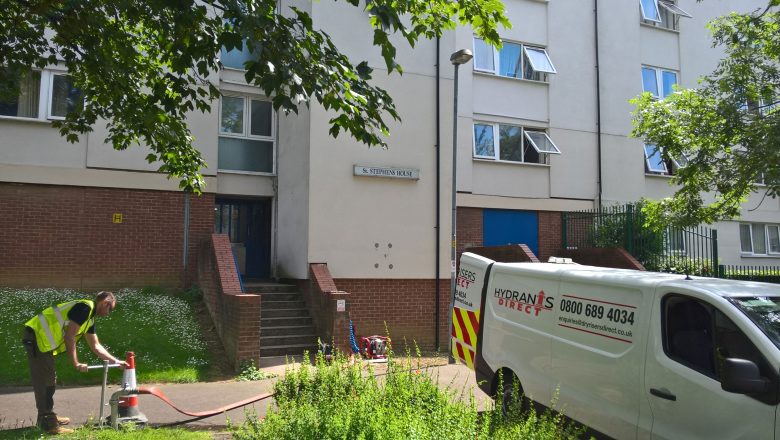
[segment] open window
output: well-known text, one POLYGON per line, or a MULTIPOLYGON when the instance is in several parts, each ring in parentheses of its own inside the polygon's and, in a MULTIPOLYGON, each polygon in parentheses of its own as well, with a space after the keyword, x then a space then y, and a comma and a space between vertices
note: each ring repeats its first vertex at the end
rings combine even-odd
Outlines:
POLYGON ((554 74, 556 71, 546 50, 542 48, 524 46, 524 51, 531 67, 535 72, 548 73, 554 74))
POLYGON ((546 49, 503 40, 501 49, 497 50, 478 37, 474 37, 474 70, 499 76, 545 82, 548 74, 555 74, 556 70, 546 49))
POLYGON ((673 175, 677 170, 686 167, 689 161, 687 157, 683 154, 677 157, 668 157, 664 153, 663 148, 657 146, 652 144, 645 144, 644 147, 646 172, 651 173, 669 175, 673 175))
POLYGON ((690 14, 678 6, 674 0, 640 0, 640 11, 642 23, 670 30, 679 30, 679 17, 693 18, 690 14))
POLYGON ((546 132, 539 129, 530 129, 515 125, 481 122, 474 122, 474 144, 473 157, 477 159, 483 159, 512 162, 548 164, 550 154, 561 154, 561 152, 546 132))

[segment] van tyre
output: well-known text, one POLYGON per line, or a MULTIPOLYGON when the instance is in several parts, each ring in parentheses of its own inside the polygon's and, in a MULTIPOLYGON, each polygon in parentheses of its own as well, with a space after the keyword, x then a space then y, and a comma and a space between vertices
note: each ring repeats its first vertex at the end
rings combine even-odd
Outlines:
POLYGON ((529 402, 524 395, 522 386, 518 378, 511 372, 507 372, 504 377, 509 378, 504 380, 503 387, 496 395, 497 400, 500 396, 500 402, 495 402, 501 405, 501 409, 504 419, 516 419, 521 417, 528 413, 529 407, 529 402))

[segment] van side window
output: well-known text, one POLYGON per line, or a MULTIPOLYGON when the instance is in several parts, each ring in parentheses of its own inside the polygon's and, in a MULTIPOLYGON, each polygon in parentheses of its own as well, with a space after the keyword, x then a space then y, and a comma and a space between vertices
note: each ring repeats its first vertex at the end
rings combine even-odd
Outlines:
POLYGON ((664 348, 669 357, 693 369, 713 378, 717 378, 717 373, 715 367, 715 356, 713 332, 713 318, 710 312, 709 307, 697 300, 680 296, 672 295, 665 298, 663 303, 664 315, 664 348))
POLYGON ((662 303, 663 317, 663 337, 665 353, 672 359, 714 379, 719 380, 722 361, 727 358, 736 358, 750 360, 758 366, 761 376, 771 381, 768 391, 760 395, 749 396, 768 404, 777 404, 780 397, 776 391, 780 378, 760 351, 742 331, 726 316, 712 305, 695 299, 673 294, 664 298, 662 303))

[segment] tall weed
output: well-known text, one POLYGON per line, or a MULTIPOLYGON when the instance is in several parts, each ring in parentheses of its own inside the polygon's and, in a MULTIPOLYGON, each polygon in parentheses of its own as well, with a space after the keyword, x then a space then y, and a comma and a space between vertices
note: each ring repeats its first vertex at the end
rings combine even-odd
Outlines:
POLYGON ((275 408, 270 409, 264 421, 249 413, 244 425, 233 428, 234 438, 242 440, 255 439, 291 440, 322 439, 507 439, 530 438, 547 440, 576 437, 577 433, 568 426, 560 415, 549 412, 538 415, 532 411, 522 418, 505 420, 499 407, 479 412, 472 390, 458 390, 448 386, 443 390, 437 385, 438 377, 409 357, 399 362, 391 356, 388 361, 386 373, 377 375, 371 364, 351 363, 338 354, 333 362, 328 363, 319 355, 313 367, 305 361, 299 368, 288 368, 283 378, 275 384, 275 408))

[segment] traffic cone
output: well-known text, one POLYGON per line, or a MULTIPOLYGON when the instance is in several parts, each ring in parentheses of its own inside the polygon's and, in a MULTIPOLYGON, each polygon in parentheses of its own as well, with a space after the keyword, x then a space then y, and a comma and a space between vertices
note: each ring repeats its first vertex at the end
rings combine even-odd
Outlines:
MULTIPOLYGON (((138 398, 137 394, 132 394, 120 398, 119 403, 119 414, 120 418, 131 417, 139 417, 141 414, 138 408, 138 398)), ((135 371, 134 352, 127 352, 125 360, 128 365, 123 374, 123 384, 128 388, 133 389, 137 388, 137 385, 135 371)))

